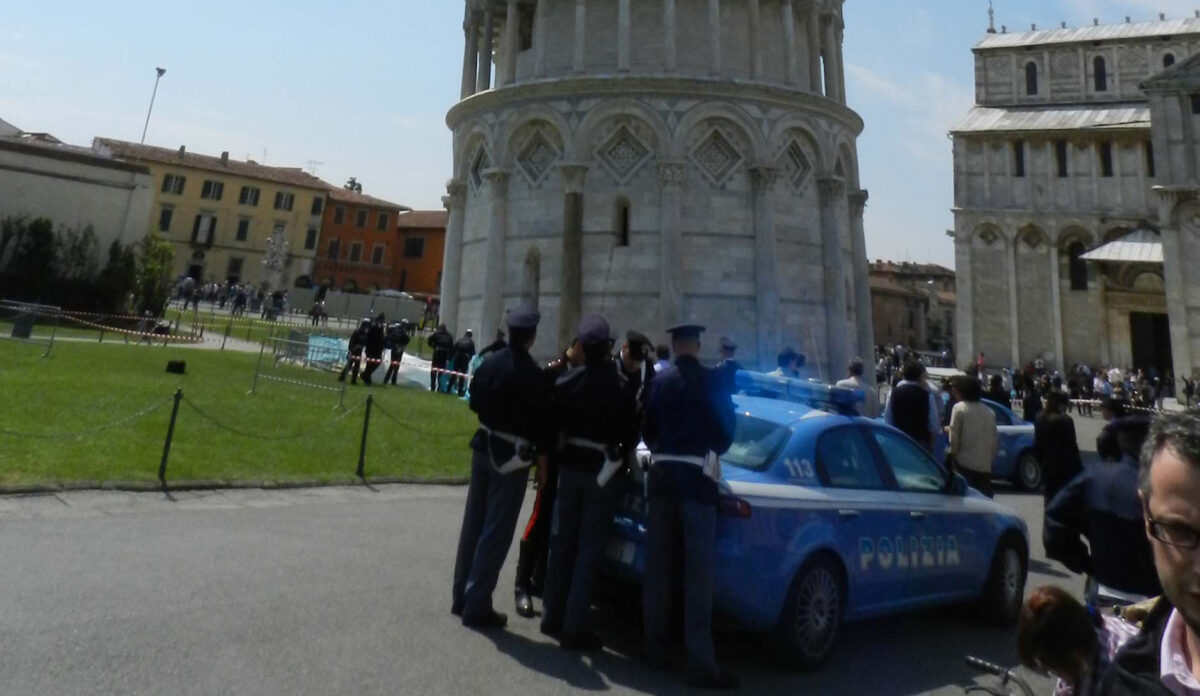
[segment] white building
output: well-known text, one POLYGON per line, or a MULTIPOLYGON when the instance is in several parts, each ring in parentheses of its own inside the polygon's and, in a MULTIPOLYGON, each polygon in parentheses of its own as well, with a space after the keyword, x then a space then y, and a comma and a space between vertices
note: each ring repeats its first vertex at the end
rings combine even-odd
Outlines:
POLYGON ((447 116, 454 135, 454 173, 445 202, 450 211, 442 288, 442 318, 456 333, 468 328, 488 337, 503 320, 503 309, 524 299, 538 305, 544 318, 536 353, 553 354, 571 339, 581 314, 603 313, 618 331, 634 327, 658 339, 666 327, 685 322, 707 325, 711 344, 723 333, 738 341, 745 364, 771 365, 784 345, 803 351, 827 375, 840 376, 851 354, 873 353, 862 214, 867 195, 859 186, 856 141, 863 122, 845 103, 842 49, 842 0, 467 0, 462 99, 447 116))
POLYGON ((86 148, 67 145, 49 135, 24 132, 0 120, 0 219, 11 217, 48 218, 60 227, 82 229, 90 224, 94 229, 102 259, 112 241, 130 244, 140 241, 144 236, 153 198, 153 182, 148 168, 139 164, 122 162, 86 148))
POLYGON ((1187 312, 1200 310, 1200 277, 1189 277, 1200 265, 1187 254, 1195 251, 1177 232, 1191 223, 1175 207, 1190 211, 1196 192, 1196 155, 1192 148, 1193 114, 1200 110, 1200 85, 1190 75, 1200 50, 1200 18, 1010 33, 990 31, 975 47, 976 107, 954 128, 955 238, 958 285, 958 354, 964 363, 984 352, 989 365, 1023 365, 1040 359, 1057 370, 1077 364, 1112 365, 1186 374, 1199 354, 1184 337, 1200 335, 1200 313, 1190 320, 1187 312))

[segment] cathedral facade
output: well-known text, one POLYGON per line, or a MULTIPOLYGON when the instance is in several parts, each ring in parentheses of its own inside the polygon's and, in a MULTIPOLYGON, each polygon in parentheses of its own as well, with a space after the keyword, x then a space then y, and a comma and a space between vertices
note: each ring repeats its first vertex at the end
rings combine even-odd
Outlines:
POLYGON ((1191 373, 1200 349, 1200 248, 1193 243, 1200 224, 1196 209, 1196 115, 1200 113, 1200 84, 1191 77, 1200 59, 1200 17, 1172 20, 1159 21, 1010 32, 991 30, 975 47, 976 105, 954 129, 955 242, 958 295, 958 356, 965 364, 983 353, 989 366, 1020 366, 1040 361, 1051 369, 1065 370, 1076 364, 1142 369, 1159 375, 1191 373))
POLYGON ((535 353, 552 355, 570 341, 581 315, 602 313, 617 330, 637 329, 660 341, 667 327, 694 322, 735 340, 746 366, 772 367, 776 353, 788 345, 808 355, 815 374, 840 377, 850 356, 872 354, 871 318, 862 215, 867 196, 859 185, 856 143, 863 121, 845 104, 841 0, 467 0, 462 98, 446 117, 454 136, 454 172, 445 202, 450 211, 441 294, 442 319, 456 334, 470 328, 487 338, 503 323, 503 309, 523 301, 537 306, 543 318, 535 353))

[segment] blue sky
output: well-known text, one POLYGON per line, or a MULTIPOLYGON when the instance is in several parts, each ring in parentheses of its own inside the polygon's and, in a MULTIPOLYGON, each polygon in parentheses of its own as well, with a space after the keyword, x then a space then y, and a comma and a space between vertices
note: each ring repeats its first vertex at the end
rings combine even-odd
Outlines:
MULTIPOLYGON (((339 184, 356 175, 367 193, 418 208, 437 208, 450 170, 450 139, 443 116, 458 97, 462 51, 462 0, 273 0, 176 2, 59 0, 49 3, 8 2, 0 32, 0 117, 26 130, 50 132, 71 143, 88 144, 93 136, 139 139, 157 65, 165 67, 147 143, 213 154, 223 151, 277 165, 313 167, 322 179, 339 184)), ((845 0, 848 98, 867 123, 860 144, 861 178, 871 194, 866 221, 869 257, 953 264, 952 242, 944 234, 952 225, 952 173, 947 130, 973 103, 973 66, 970 48, 986 30, 986 0, 845 0)), ((1089 24, 1094 16, 1106 23, 1154 19, 1161 10, 1176 18, 1200 8, 1200 0, 996 0, 997 22, 1014 31, 1035 23, 1042 27, 1089 24)))

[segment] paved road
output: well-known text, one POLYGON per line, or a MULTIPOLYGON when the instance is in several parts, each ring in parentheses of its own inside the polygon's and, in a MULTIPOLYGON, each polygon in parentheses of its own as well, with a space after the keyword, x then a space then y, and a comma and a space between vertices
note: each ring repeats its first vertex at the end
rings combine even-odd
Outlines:
MULTIPOLYGON (((281 491, 232 491, 173 495, 87 492, 0 500, 0 694, 464 694, 558 694, 568 690, 663 694, 686 693, 675 674, 648 672, 636 658, 639 643, 636 614, 618 606, 603 612, 602 627, 613 646, 595 657, 564 653, 538 633, 535 623, 513 617, 510 630, 488 636, 463 629, 448 613, 450 576, 465 491, 461 488, 392 486, 281 491)), ((762 637, 732 633, 719 635, 719 653, 732 671, 743 677, 745 693, 872 694, 956 694, 973 676, 960 660, 968 652, 1003 663, 1016 662, 1011 631, 979 626, 959 611, 942 610, 851 626, 827 668, 812 674, 788 673, 766 657, 762 637)), ((999 497, 1028 520, 1034 547, 1029 587, 1056 582, 1078 593, 1083 581, 1044 559, 1041 543, 1041 497, 1005 491, 999 497)), ((515 547, 497 593, 498 607, 509 612, 515 547)), ((1093 443, 1097 422, 1080 420, 1080 443, 1093 443)))

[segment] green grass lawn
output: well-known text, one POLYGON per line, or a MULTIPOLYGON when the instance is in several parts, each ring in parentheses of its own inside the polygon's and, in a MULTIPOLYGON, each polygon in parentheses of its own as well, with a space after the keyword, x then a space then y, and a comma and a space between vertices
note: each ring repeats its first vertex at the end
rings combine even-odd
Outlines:
MULTIPOLYGON (((356 410, 338 421, 338 394, 261 379, 254 395, 248 395, 258 355, 170 347, 58 342, 50 358, 42 358, 42 346, 11 341, 0 341, 0 486, 77 481, 156 481, 175 390, 181 387, 186 398, 179 411, 166 480, 342 480, 353 477, 357 465, 367 393, 373 394, 376 406, 370 422, 365 470, 366 476, 400 476, 421 479, 467 476, 469 469, 468 441, 476 422, 462 400, 405 387, 347 387, 346 406, 356 410), (160 405, 148 415, 104 432, 77 436, 61 435, 100 427, 135 414, 151 403, 160 405), (175 359, 187 360, 187 375, 165 373, 166 362, 175 359), (42 440, 3 433, 13 431, 49 436, 42 440), (276 440, 240 436, 220 426, 276 440), (218 426, 200 415, 189 402, 220 422, 218 426)), ((268 352, 265 374, 336 387, 335 374, 286 366, 272 369, 268 352)))

